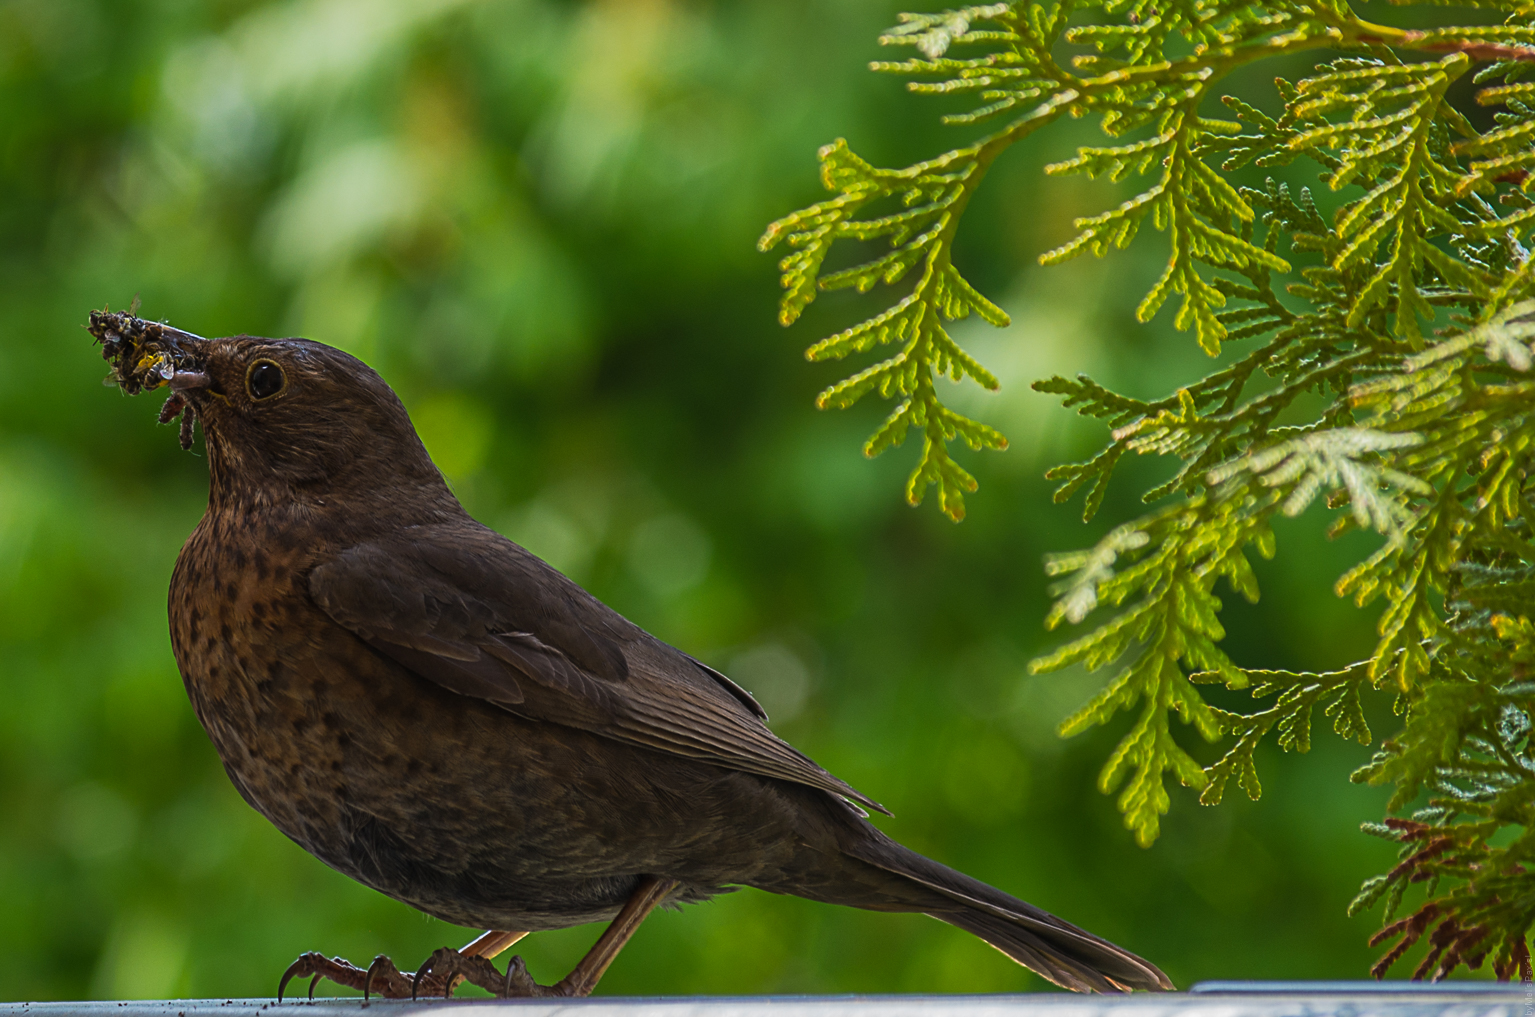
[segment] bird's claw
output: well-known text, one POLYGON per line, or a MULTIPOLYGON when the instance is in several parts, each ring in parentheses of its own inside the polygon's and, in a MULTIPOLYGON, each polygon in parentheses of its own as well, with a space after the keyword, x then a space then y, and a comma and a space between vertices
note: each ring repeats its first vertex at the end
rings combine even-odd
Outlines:
POLYGON ((279 982, 278 999, 280 1003, 288 984, 295 977, 312 977, 307 997, 313 999, 314 989, 319 980, 323 978, 363 993, 365 1000, 374 994, 393 999, 412 997, 418 988, 430 994, 451 994, 451 987, 435 974, 413 980, 401 973, 387 956, 379 955, 367 969, 362 969, 339 957, 329 959, 316 951, 302 954, 284 973, 279 982))
POLYGON ((277 995, 278 1003, 282 1001, 287 986, 292 979, 313 976, 309 986, 308 998, 313 999, 314 989, 321 977, 328 977, 343 984, 348 984, 355 975, 365 975, 362 971, 341 958, 328 958, 317 952, 307 952, 302 954, 285 970, 280 979, 277 995))
POLYGON ((365 1001, 369 998, 374 987, 378 986, 378 991, 387 998, 404 998, 407 988, 414 994, 415 982, 406 979, 388 956, 381 954, 376 957, 367 970, 362 987, 365 1001))
POLYGON ((568 996, 572 994, 563 989, 563 984, 551 987, 540 985, 532 979, 522 958, 516 955, 512 958, 504 975, 485 956, 467 955, 448 946, 434 951, 415 974, 413 984, 425 990, 428 979, 437 979, 443 987, 440 991, 445 998, 451 995, 453 987, 463 979, 501 998, 531 998, 568 996))
POLYGON ((539 998, 571 996, 577 994, 568 989, 564 980, 554 986, 545 986, 535 982, 528 972, 523 958, 519 955, 515 955, 510 960, 504 980, 505 988, 503 997, 525 997, 539 998))

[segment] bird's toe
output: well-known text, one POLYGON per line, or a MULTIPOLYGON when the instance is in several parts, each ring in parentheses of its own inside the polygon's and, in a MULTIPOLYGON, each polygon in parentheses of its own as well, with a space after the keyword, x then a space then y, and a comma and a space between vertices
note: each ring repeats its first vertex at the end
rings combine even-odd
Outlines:
POLYGON ((413 994, 415 987, 413 980, 408 978, 401 972, 387 955, 379 954, 366 971, 362 987, 365 1000, 375 991, 387 998, 403 998, 413 994))
POLYGON ((320 979, 324 978, 355 989, 362 989, 367 972, 354 966, 342 958, 328 958, 317 952, 308 952, 301 955, 285 971, 280 979, 277 996, 280 1003, 288 985, 293 978, 311 977, 307 998, 313 998, 315 988, 320 979))
POLYGON ((529 998, 544 998, 572 995, 560 986, 545 986, 536 982, 527 971, 526 963, 520 955, 511 957, 503 982, 503 989, 497 995, 504 997, 529 998))
POLYGON ((468 981, 500 997, 506 996, 507 979, 486 957, 463 953, 448 946, 434 951, 417 971, 412 981, 412 999, 421 994, 440 994, 445 998, 451 995, 454 988, 460 981, 468 981))

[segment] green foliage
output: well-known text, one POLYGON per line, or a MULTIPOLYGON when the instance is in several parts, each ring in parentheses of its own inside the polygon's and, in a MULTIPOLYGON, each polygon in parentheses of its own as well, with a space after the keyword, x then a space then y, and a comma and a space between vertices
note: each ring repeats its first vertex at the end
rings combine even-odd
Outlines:
POLYGON ((1173 323, 1223 366, 1161 400, 1133 399, 1079 375, 1034 384, 1110 428, 1110 441, 1094 458, 1051 470, 1060 502, 1082 491, 1090 520, 1126 454, 1172 457, 1179 467, 1144 498, 1169 504, 1113 530, 1090 550, 1049 558, 1057 599, 1047 623, 1094 621, 1088 632, 1033 663, 1034 671, 1112 668, 1102 692, 1060 726, 1064 735, 1134 717, 1100 774, 1139 844, 1151 844, 1169 807, 1168 774, 1216 804, 1231 780, 1258 798, 1254 749, 1273 731, 1281 748, 1305 753, 1317 705, 1340 736, 1369 743, 1362 697, 1384 691, 1406 722, 1355 780, 1396 784, 1395 811, 1429 794, 1428 808, 1376 830, 1404 844, 1402 864, 1366 886, 1355 907, 1387 899, 1389 920, 1409 883, 1429 882, 1429 900, 1376 939, 1400 939, 1376 968, 1377 976, 1424 935, 1430 946, 1417 975, 1437 977, 1490 957, 1500 978, 1530 970, 1525 937, 1535 916, 1530 834, 1492 847, 1494 833, 1530 824, 1535 775, 1530 749, 1535 557, 1529 481, 1535 429, 1535 290, 1526 238, 1535 220, 1535 21, 1521 0, 1488 0, 1507 19, 1500 25, 1406 29, 1366 22, 1337 0, 1208 0, 1160 5, 1132 0, 1052 0, 907 16, 881 42, 915 47, 921 56, 873 68, 915 76, 913 92, 974 94, 979 104, 951 122, 1016 117, 979 142, 901 171, 873 169, 839 143, 822 150, 823 181, 836 197, 770 226, 764 248, 786 238, 784 324, 790 323, 821 288, 895 286, 920 262, 924 274, 890 309, 811 348, 811 359, 902 341, 900 354, 827 390, 820 404, 846 406, 872 389, 904 401, 865 453, 900 443, 908 422, 932 421, 908 492, 913 502, 935 481, 943 509, 957 520, 972 479, 946 458, 944 436, 995 448, 938 402, 930 381, 938 373, 995 381, 956 350, 938 323, 986 305, 959 278, 949 257, 959 215, 999 152, 1062 116, 1094 116, 1113 144, 1087 148, 1046 170, 1147 184, 1116 208, 1076 220, 1077 237, 1040 258, 1046 264, 1127 247, 1148 223, 1168 237, 1165 267, 1135 313, 1145 322, 1176 296, 1173 323), (1360 607, 1383 601, 1374 653, 1339 672, 1308 674, 1239 668, 1223 650, 1217 580, 1252 602, 1260 595, 1248 554, 1275 555, 1274 518, 1299 514, 1321 498, 1336 515, 1333 531, 1374 530, 1380 548, 1336 583, 1360 607), (1257 59, 1322 48, 1337 52, 1300 81, 1277 80, 1279 116, 1227 95, 1228 119, 1213 115, 1223 76, 1257 59), (893 252, 835 273, 821 268, 838 237, 888 241, 893 252), (1277 698, 1268 710, 1240 714, 1205 702, 1202 682, 1277 698), (1448 96, 1479 61, 1477 102, 1499 110, 1483 131, 1448 96), (1251 175, 1304 158, 1335 199, 1283 182, 1251 175), (1216 762, 1202 767, 1174 736, 1174 715, 1206 741, 1231 740, 1216 762), (868 202, 897 197, 908 211, 855 218, 868 202))
POLYGON ((963 517, 963 492, 975 490, 976 481, 947 455, 947 442, 960 435, 973 449, 1007 447, 1000 433, 950 410, 936 399, 934 374, 971 379, 991 390, 999 387, 995 377, 955 343, 941 324, 975 314, 999 327, 1008 323, 1007 315, 966 282, 949 258, 957 219, 983 171, 977 151, 958 152, 897 172, 876 170, 840 141, 821 150, 823 181, 840 197, 790 215, 770 226, 760 244, 765 250, 783 239, 794 250, 780 262, 787 292, 779 319, 791 325, 819 289, 855 288, 864 293, 877 284, 895 285, 919 264, 922 269, 912 292, 882 313, 813 345, 805 354, 809 360, 840 359, 882 345, 901 343, 900 352, 824 390, 816 400, 820 407, 847 408, 871 390, 902 401, 864 447, 870 457, 901 443, 912 425, 923 432, 923 457, 908 481, 908 498, 916 504, 929 485, 937 485, 942 508, 956 519, 963 517), (833 273, 821 274, 822 263, 834 239, 887 240, 893 251, 871 261, 833 273), (871 218, 854 218, 863 205, 898 196, 903 210, 871 218))

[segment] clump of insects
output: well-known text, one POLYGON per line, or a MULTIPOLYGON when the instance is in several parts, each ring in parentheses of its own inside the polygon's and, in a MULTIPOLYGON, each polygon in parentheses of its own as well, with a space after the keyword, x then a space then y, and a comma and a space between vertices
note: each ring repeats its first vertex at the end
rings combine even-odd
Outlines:
MULTIPOLYGON (((106 383, 116 385, 127 394, 134 395, 166 386, 178 372, 200 372, 203 367, 199 353, 205 339, 161 323, 136 317, 139 301, 135 299, 128 312, 91 311, 86 328, 102 346, 102 354, 112 368, 106 383)), ((180 392, 173 391, 159 413, 159 422, 168 423, 180 417, 179 440, 184 451, 192 448, 196 411, 180 392)))

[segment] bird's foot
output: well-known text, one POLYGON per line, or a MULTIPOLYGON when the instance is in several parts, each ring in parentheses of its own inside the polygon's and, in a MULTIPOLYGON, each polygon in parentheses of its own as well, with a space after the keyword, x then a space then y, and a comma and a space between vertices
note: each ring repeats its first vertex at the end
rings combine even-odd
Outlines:
POLYGON ((563 981, 553 986, 545 986, 535 982, 529 974, 522 956, 513 956, 504 975, 485 957, 465 954, 448 946, 435 951, 415 974, 422 995, 427 995, 427 979, 437 979, 439 985, 449 986, 445 991, 438 989, 446 997, 460 980, 467 981, 501 998, 530 998, 566 997, 580 994, 563 981))
POLYGON ((282 975, 278 991, 279 1003, 288 984, 292 979, 312 976, 307 996, 312 1000, 315 987, 321 978, 363 992, 365 999, 374 994, 393 999, 414 997, 418 991, 425 995, 449 995, 459 979, 432 973, 414 980, 402 974, 387 956, 379 955, 367 969, 360 968, 341 958, 327 958, 318 952, 309 952, 300 956, 282 975))

